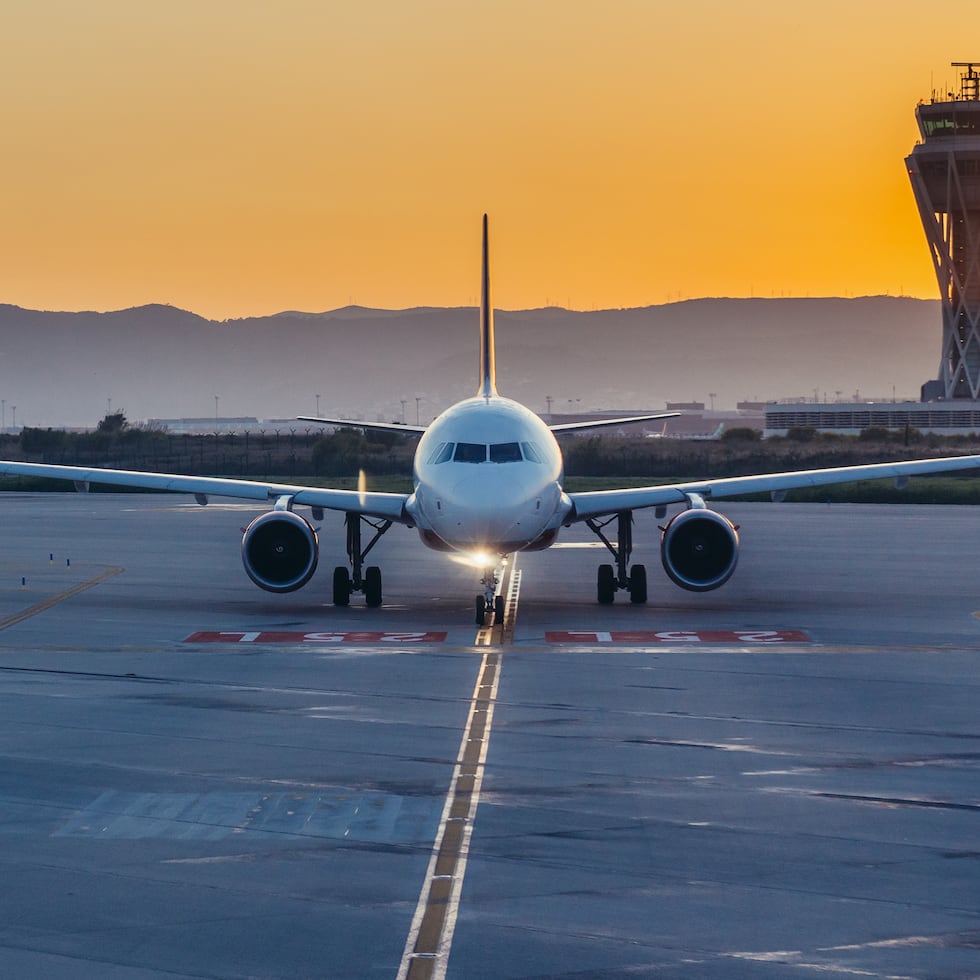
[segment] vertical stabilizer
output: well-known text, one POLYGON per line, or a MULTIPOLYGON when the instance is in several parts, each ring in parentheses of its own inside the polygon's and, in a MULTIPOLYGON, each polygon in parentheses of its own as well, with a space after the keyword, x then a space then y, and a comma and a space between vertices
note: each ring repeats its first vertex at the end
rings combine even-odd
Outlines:
POLYGON ((495 349, 493 311, 490 289, 490 276, 488 242, 488 219, 485 213, 483 219, 482 258, 482 279, 480 337, 480 388, 478 394, 483 397, 497 396, 495 376, 495 349))

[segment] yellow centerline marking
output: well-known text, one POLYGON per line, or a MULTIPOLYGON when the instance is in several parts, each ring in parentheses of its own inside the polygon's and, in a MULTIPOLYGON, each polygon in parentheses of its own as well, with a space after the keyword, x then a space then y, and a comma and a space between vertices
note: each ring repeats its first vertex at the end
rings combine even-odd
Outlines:
POLYGON ((6 629, 47 610, 71 597, 95 586, 123 572, 124 568, 120 566, 109 566, 106 571, 95 577, 80 583, 24 610, 0 620, 0 630, 6 629))
POLYGON ((512 556, 503 577, 504 593, 504 611, 503 622, 499 624, 493 623, 483 626, 478 630, 475 641, 475 646, 491 646, 508 645, 513 642, 521 580, 521 573, 516 567, 516 556, 512 556))
POLYGON ((397 976, 398 980, 442 980, 446 974, 468 854, 481 789, 498 686, 502 653, 497 650, 488 650, 483 656, 471 701, 469 713, 425 878, 397 976))

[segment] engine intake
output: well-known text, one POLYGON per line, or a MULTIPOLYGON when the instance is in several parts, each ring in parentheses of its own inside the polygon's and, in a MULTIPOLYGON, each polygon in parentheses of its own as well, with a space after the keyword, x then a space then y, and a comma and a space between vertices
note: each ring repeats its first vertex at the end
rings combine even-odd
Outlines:
POLYGON ((318 562, 318 538, 315 530, 305 519, 291 511, 282 510, 266 513, 253 520, 244 531, 242 542, 242 559, 245 570, 252 581, 261 588, 269 592, 286 593, 299 589, 307 583, 315 572, 318 562))
POLYGON ((713 590, 726 583, 733 573, 737 564, 739 539, 736 526, 721 514, 700 506, 680 512, 662 529, 661 556, 664 569, 675 584, 687 590, 701 592, 713 590))

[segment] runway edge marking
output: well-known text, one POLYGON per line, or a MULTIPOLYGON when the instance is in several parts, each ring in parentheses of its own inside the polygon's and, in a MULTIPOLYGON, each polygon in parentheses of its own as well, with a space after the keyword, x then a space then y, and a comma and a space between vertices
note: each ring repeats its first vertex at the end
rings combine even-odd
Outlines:
POLYGON ((45 611, 75 595, 94 587, 123 572, 124 568, 120 566, 110 566, 101 574, 93 578, 80 583, 24 610, 0 620, 0 631, 8 628, 45 611))
POLYGON ((498 686, 502 655, 499 650, 488 650, 483 656, 449 789, 419 899, 405 946, 396 980, 442 980, 446 974, 472 833, 480 795, 498 686))

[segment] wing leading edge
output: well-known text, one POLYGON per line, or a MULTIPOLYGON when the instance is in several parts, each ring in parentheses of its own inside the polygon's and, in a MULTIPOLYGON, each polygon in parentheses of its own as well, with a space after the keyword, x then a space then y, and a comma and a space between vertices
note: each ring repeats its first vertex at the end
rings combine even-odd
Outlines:
POLYGON ((547 427, 554 433, 559 433, 592 429, 603 427, 615 426, 667 419, 677 417, 682 413, 676 412, 662 413, 627 417, 623 417, 554 424, 547 427))
MULTIPOLYGON (((427 427, 394 422, 390 423, 318 417, 298 416, 297 421, 309 422, 374 431, 394 432, 409 436, 420 435, 425 432, 427 427)), ((547 427, 554 433, 560 433, 662 420, 676 417, 682 414, 677 412, 663 413, 635 416, 552 424, 547 427)))
POLYGON ((394 432, 409 436, 420 435, 426 431, 426 426, 393 422, 389 423, 379 422, 370 422, 359 420, 341 419, 318 417, 298 416, 297 421, 309 422, 348 428, 360 429, 373 431, 394 432))
POLYGON ((0 475, 31 476, 74 481, 77 485, 98 484, 194 494, 200 502, 206 503, 207 496, 221 496, 269 502, 285 496, 290 498, 294 504, 360 514, 406 524, 414 523, 404 508, 410 495, 402 494, 332 489, 241 480, 45 464, 0 461, 0 475))
POLYGON ((567 494, 573 505, 566 524, 617 512, 685 502, 693 495, 714 498, 724 498, 756 493, 777 493, 786 490, 884 478, 898 478, 931 473, 939 473, 980 468, 980 455, 961 456, 766 474, 646 487, 574 493, 567 494))

